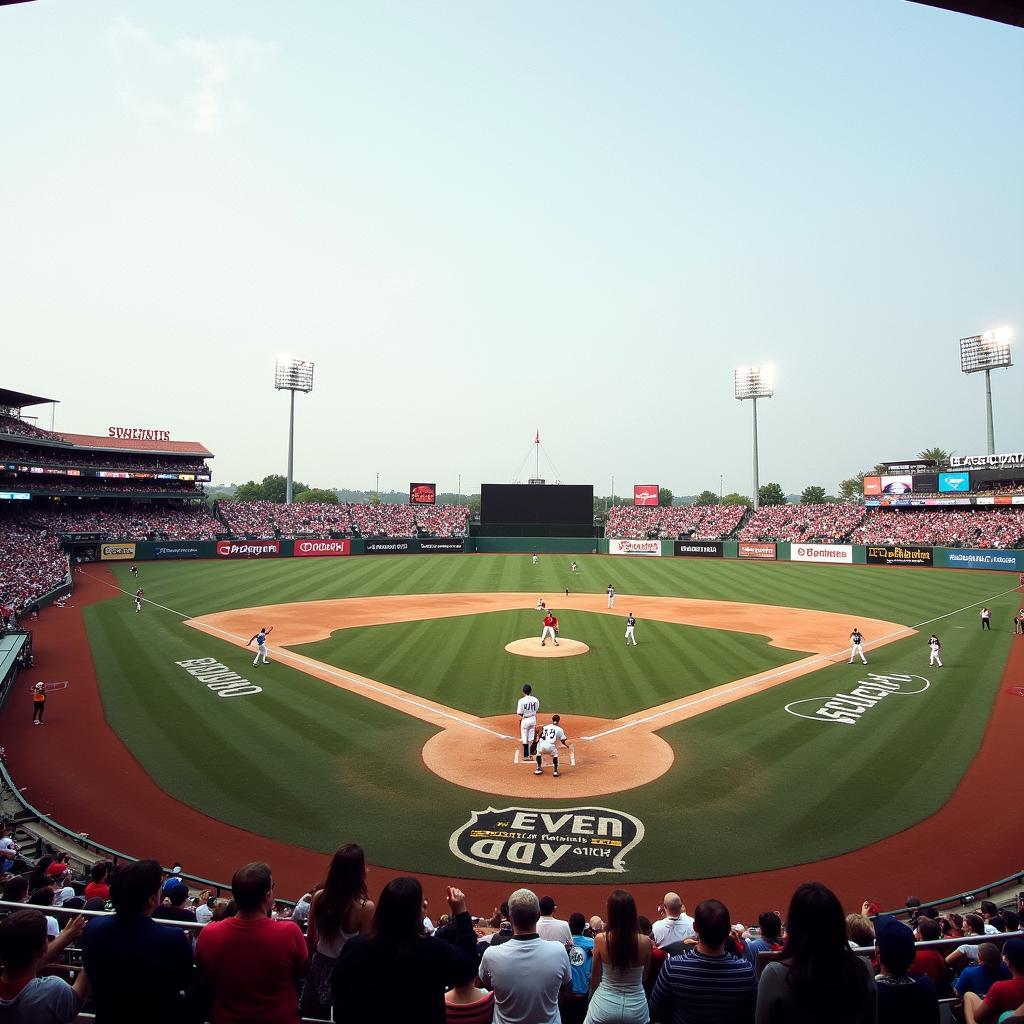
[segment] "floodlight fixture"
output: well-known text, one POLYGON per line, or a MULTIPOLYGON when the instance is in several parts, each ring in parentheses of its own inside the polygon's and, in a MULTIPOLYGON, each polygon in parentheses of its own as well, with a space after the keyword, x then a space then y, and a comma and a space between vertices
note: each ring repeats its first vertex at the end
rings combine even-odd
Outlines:
POLYGON ((314 366, 313 362, 294 358, 282 355, 276 358, 274 384, 276 390, 286 390, 290 392, 290 406, 286 498, 286 503, 292 503, 293 496, 294 417, 296 392, 309 393, 313 390, 313 376, 314 366))
POLYGON ((985 376, 985 391, 987 454, 994 455, 995 451, 990 372, 994 369, 1012 367, 1012 357, 1011 344, 1014 331, 1006 325, 980 334, 960 339, 961 371, 966 374, 983 372, 985 376))
POLYGON ((757 416, 757 398, 773 398, 775 381, 774 368, 766 366, 741 366, 734 369, 734 395, 737 400, 752 400, 752 436, 753 480, 752 507, 756 510, 759 506, 759 470, 757 416))

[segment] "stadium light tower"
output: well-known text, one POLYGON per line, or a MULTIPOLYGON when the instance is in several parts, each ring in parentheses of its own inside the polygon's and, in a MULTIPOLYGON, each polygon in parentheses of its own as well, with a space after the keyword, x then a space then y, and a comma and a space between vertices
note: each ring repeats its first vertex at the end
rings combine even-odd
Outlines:
POLYGON ((285 356, 278 356, 275 366, 275 389, 290 391, 290 408, 286 500, 288 504, 292 503, 293 497, 294 414, 296 392, 310 393, 313 388, 313 377, 314 363, 285 356))
POLYGON ((991 386, 990 373, 992 369, 1010 367, 1012 363, 1011 352, 1012 329, 1004 326, 978 335, 960 339, 961 369, 965 374, 984 372, 985 378, 985 393, 987 440, 987 455, 995 455, 991 386))
POLYGON ((774 393, 774 371, 768 367, 754 367, 740 366, 734 370, 734 395, 737 400, 751 400, 753 412, 753 507, 755 511, 759 506, 758 441, 757 424, 757 408, 756 403, 759 398, 771 398, 774 393))

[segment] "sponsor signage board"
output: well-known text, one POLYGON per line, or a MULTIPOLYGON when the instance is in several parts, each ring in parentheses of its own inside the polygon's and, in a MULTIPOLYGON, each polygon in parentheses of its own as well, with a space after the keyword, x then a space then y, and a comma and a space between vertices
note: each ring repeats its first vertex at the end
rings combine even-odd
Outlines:
POLYGON ((154 542, 153 557, 158 560, 171 559, 199 558, 200 548, 193 542, 154 542))
POLYGON ((461 538, 421 538, 418 543, 420 551, 424 553, 463 553, 465 549, 465 541, 461 538))
POLYGON ((946 560, 949 567, 954 568, 988 569, 1005 570, 1024 570, 1024 551, 1016 549, 1009 550, 987 549, 951 549, 946 552, 946 560))
POLYGON ((842 564, 853 564, 853 552, 852 545, 828 544, 799 544, 793 543, 790 549, 790 559, 794 561, 842 564))
POLYGON ((59 534, 60 539, 66 542, 97 542, 103 540, 103 534, 100 532, 65 532, 59 534))
POLYGON ((656 484, 639 484, 634 486, 634 506, 659 506, 659 486, 656 484))
POLYGON ((436 483, 414 483, 410 483, 409 499, 409 503, 416 505, 429 504, 431 505, 436 503, 436 483))
POLYGON ((454 856, 477 867, 520 875, 536 875, 552 880, 608 873, 621 874, 627 872, 626 855, 644 839, 644 824, 637 818, 624 812, 602 807, 582 806, 542 810, 525 807, 488 808, 471 812, 471 819, 451 834, 449 847, 454 856))
POLYGON ((777 557, 777 547, 775 543, 765 543, 739 542, 737 552, 737 557, 742 559, 769 560, 775 560, 777 557))
POLYGON ((661 552, 661 541, 657 539, 641 540, 625 539, 609 540, 609 555, 660 556, 661 552))
POLYGON ((219 558, 248 558, 277 557, 280 552, 280 540, 219 540, 216 545, 216 553, 219 558))
POLYGON ((973 456, 964 457, 951 456, 949 464, 951 470, 971 468, 991 468, 1024 467, 1024 452, 995 455, 973 456))
POLYGON ((0 500, 30 500, 31 494, 28 492, 0 491, 0 500))
POLYGON ((913 477, 909 474, 899 474, 901 475, 881 476, 881 493, 889 495, 899 495, 911 493, 913 489, 913 477))
POLYGON ((372 538, 364 540, 364 554, 405 554, 419 552, 419 546, 416 540, 409 538, 372 538))
POLYGON ((938 491, 941 493, 947 493, 951 492, 962 493, 970 491, 970 474, 966 472, 961 473, 940 473, 938 480, 938 491))
POLYGON ((132 543, 102 543, 100 549, 100 557, 102 561, 113 560, 134 560, 136 557, 136 545, 133 541, 132 543))
POLYGON ((294 540, 294 557, 317 557, 346 556, 351 553, 350 539, 315 539, 303 538, 294 540))
POLYGON ((933 550, 929 547, 906 545, 889 544, 887 545, 866 545, 865 550, 867 564, 882 565, 917 566, 931 567, 933 563, 933 550))
POLYGON ((674 546, 674 556, 722 558, 724 554, 724 544, 720 541, 675 541, 674 546))
POLYGON ((863 480, 863 491, 864 495, 869 496, 879 495, 882 493, 881 476, 871 475, 873 476, 865 476, 863 480))

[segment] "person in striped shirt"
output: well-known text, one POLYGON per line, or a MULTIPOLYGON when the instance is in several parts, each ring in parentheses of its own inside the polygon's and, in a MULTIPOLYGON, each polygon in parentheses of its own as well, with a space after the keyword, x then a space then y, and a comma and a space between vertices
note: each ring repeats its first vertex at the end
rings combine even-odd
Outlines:
POLYGON ((695 949, 667 959, 656 981, 650 1002, 652 1024, 748 1024, 754 1020, 755 995, 755 978, 753 966, 745 959, 726 952, 725 944, 731 928, 729 910, 718 900, 704 900, 696 907, 693 926, 699 940, 695 949))

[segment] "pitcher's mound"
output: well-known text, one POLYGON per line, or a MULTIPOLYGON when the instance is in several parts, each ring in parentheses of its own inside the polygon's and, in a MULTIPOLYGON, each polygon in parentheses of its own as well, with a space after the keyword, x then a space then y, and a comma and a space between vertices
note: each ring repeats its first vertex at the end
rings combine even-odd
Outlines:
POLYGON ((590 649, 588 645, 582 642, 566 638, 559 638, 558 647, 549 639, 542 648, 539 637, 528 638, 516 640, 506 644, 504 649, 508 652, 516 655, 539 658, 561 658, 577 656, 588 653, 590 649))

